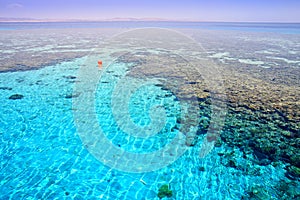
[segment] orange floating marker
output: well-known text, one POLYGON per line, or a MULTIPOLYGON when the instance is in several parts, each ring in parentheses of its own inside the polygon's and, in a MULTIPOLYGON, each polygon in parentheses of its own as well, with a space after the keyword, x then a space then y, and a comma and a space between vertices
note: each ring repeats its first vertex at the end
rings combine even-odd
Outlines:
POLYGON ((98 68, 102 68, 102 61, 100 59, 98 62, 98 68))

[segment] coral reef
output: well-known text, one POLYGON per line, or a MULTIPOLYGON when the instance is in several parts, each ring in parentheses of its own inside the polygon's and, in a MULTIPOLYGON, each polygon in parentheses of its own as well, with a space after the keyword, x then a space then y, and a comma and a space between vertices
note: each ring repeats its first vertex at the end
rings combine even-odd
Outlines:
POLYGON ((268 200, 273 199, 275 200, 275 198, 271 198, 271 196, 270 196, 265 188, 261 186, 257 185, 253 186, 252 186, 248 192, 248 196, 249 195, 251 199, 264 200, 268 200))
POLYGON ((299 168, 295 166, 291 166, 287 167, 287 170, 285 174, 287 178, 294 180, 300 179, 300 168, 299 168))
MULTIPOLYGON (((216 138, 215 146, 219 147, 224 143, 230 146, 237 146, 246 154, 252 153, 257 158, 255 162, 261 165, 267 165, 274 161, 280 160, 291 163, 295 165, 299 165, 299 156, 296 152, 300 144, 299 119, 300 121, 300 104, 297 103, 300 96, 299 90, 295 87, 276 85, 265 82, 242 74, 236 73, 221 66, 220 69, 224 77, 224 85, 226 89, 228 101, 227 104, 228 112, 224 128, 221 134, 221 138, 216 138), (288 104, 280 104, 283 106, 278 106, 278 101, 288 101, 288 104), (280 94, 284 98, 280 99, 275 96, 280 94), (276 102, 277 108, 273 107, 276 102)), ((184 77, 179 68, 185 67, 185 63, 180 62, 180 57, 172 56, 173 61, 170 61, 168 53, 162 52, 159 54, 149 54, 141 52, 135 53, 128 53, 119 57, 118 62, 132 63, 134 66, 130 71, 129 75, 137 77, 147 77, 164 78, 168 80, 173 80, 173 83, 165 82, 162 87, 166 87, 172 90, 179 99, 192 99, 195 94, 201 111, 201 115, 205 116, 207 120, 200 119, 198 134, 205 134, 209 126, 211 95, 203 80, 199 77, 193 77, 193 69, 185 70, 184 77), (174 68, 172 62, 177 63, 174 68), (158 67, 162 65, 166 67, 158 67)), ((193 147, 197 142, 197 138, 188 139, 186 144, 193 147)))

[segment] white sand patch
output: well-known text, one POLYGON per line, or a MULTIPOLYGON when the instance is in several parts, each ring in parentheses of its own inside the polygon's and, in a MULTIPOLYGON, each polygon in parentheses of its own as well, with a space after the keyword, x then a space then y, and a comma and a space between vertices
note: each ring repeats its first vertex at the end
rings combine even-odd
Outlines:
POLYGON ((261 51, 256 51, 256 53, 267 54, 274 54, 274 52, 273 51, 265 50, 259 50, 261 51))
POLYGON ((299 52, 293 51, 288 51, 289 54, 297 54, 299 52))
POLYGON ((281 60, 289 64, 298 64, 296 63, 300 64, 300 61, 289 60, 289 59, 277 57, 266 57, 272 59, 281 60))
POLYGON ((7 53, 11 54, 12 53, 16 53, 16 51, 14 50, 0 50, 0 53, 7 53))
POLYGON ((228 52, 224 52, 220 53, 216 53, 210 56, 207 57, 219 59, 221 63, 226 63, 226 61, 233 61, 237 60, 237 58, 231 57, 229 57, 230 53, 228 52))
POLYGON ((272 67, 267 65, 263 65, 259 67, 261 67, 267 69, 271 68, 272 67))
POLYGON ((76 48, 76 46, 74 45, 62 45, 60 46, 55 47, 57 48, 76 48))
POLYGON ((50 53, 58 53, 73 52, 91 52, 91 50, 89 49, 74 49, 72 50, 51 50, 47 52, 50 53))
POLYGON ((223 57, 224 60, 230 60, 228 61, 238 60, 236 58, 230 57, 223 57))
POLYGON ((253 65, 262 65, 265 63, 262 61, 257 61, 249 59, 239 59, 237 60, 241 63, 253 65))
POLYGON ((224 52, 222 53, 217 53, 210 56, 208 57, 214 58, 218 58, 218 59, 222 58, 226 56, 229 56, 229 52, 224 52))
POLYGON ((22 51, 35 51, 33 52, 40 51, 46 51, 50 50, 55 46, 51 45, 47 45, 43 47, 37 47, 25 49, 22 51))

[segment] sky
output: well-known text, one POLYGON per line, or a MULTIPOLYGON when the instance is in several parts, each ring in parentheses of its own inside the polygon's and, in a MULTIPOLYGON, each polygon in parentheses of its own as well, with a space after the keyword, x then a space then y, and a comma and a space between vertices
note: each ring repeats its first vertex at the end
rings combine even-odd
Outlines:
POLYGON ((93 20, 102 20, 114 18, 158 18, 170 20, 205 21, 250 22, 300 22, 300 0, 17 0, 0 0, 0 17, 15 18, 53 19, 70 19, 93 20))

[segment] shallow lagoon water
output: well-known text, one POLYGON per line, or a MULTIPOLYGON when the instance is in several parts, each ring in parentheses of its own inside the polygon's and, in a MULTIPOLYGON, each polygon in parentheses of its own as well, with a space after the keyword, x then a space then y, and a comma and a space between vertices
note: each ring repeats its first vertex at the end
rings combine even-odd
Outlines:
MULTIPOLYGON (((285 126, 278 125, 276 120, 273 121, 266 117, 273 115, 269 113, 252 112, 248 113, 233 109, 229 111, 221 137, 223 141, 221 145, 217 145, 210 154, 204 158, 199 158, 199 149, 205 135, 205 131, 199 134, 197 143, 186 151, 183 156, 167 167, 156 171, 145 173, 128 173, 112 169, 100 162, 86 149, 79 136, 75 126, 72 101, 75 97, 73 91, 74 86, 78 80, 78 70, 85 62, 85 56, 65 62, 60 62, 33 70, 0 73, 0 90, 1 94, 0 121, 1 146, 0 183, 0 199, 151 199, 158 199, 159 188, 167 183, 172 191, 172 199, 290 199, 299 197, 299 178, 287 176, 287 168, 290 164, 283 159, 270 163, 270 159, 258 158, 259 154, 245 153, 251 145, 252 138, 246 141, 238 141, 243 139, 242 135, 250 132, 265 135, 287 134, 288 139, 294 133, 285 126), (8 98, 15 94, 22 94, 24 98, 15 100, 8 98)), ((171 92, 162 88, 159 84, 141 88, 136 93, 130 101, 129 111, 133 121, 141 126, 145 126, 151 122, 149 115, 149 108, 154 105, 167 105, 167 124, 162 131, 146 142, 127 135, 118 129, 111 112, 109 95, 113 87, 112 82, 118 80, 120 74, 128 68, 127 63, 116 63, 111 66, 114 70, 107 78, 98 84, 96 95, 96 110, 98 119, 107 136, 115 145, 119 145, 128 151, 139 152, 155 151, 168 143, 167 136, 170 140, 176 132, 175 126, 181 126, 175 114, 180 108, 180 103, 171 92)), ((204 102, 200 102, 202 124, 209 123, 210 113, 210 106, 204 102)), ((224 57, 225 62, 235 55, 227 54, 219 54, 215 53, 217 58, 224 57)), ((250 64, 249 70, 258 66, 250 64)), ((261 136, 260 141, 265 142, 261 136)))
MULTIPOLYGON (((121 172, 105 166, 92 156, 84 147, 76 132, 74 125, 72 113, 72 99, 65 97, 72 93, 72 89, 75 79, 77 70, 85 58, 30 71, 6 73, 0 73, 1 86, 12 88, 1 91, 1 124, 0 128, 1 138, 1 199, 53 199, 57 198, 80 199, 158 199, 157 194, 159 187, 164 184, 169 184, 173 192, 173 199, 240 199, 252 186, 259 185, 265 187, 270 199, 277 199, 274 187, 284 176, 284 171, 281 167, 265 166, 254 166, 248 161, 242 158, 242 153, 236 148, 220 147, 216 149, 204 159, 199 159, 199 144, 191 148, 179 159, 168 167, 154 172, 138 174, 121 172), (237 162, 241 167, 252 168, 257 171, 247 175, 240 170, 222 165, 224 159, 217 154, 221 152, 233 152, 237 158, 237 162), (10 100, 9 96, 15 93, 22 94, 25 98, 17 100, 10 100), (204 171, 198 169, 204 167, 204 171)), ((107 137, 115 136, 114 126, 106 126, 112 134, 107 137)), ((147 116, 139 123, 147 123, 147 116)), ((111 117, 101 119, 109 121, 111 117)), ((153 92, 159 88, 152 88, 153 92)), ((123 66, 115 66, 119 68, 123 66)))

